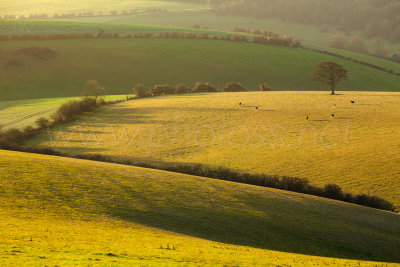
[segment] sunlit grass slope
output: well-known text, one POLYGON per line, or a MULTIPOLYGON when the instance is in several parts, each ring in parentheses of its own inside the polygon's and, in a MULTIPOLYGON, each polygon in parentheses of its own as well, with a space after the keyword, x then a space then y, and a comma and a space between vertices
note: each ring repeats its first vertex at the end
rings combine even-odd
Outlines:
POLYGON ((2 263, 10 265, 20 264, 69 265, 98 264, 108 266, 143 264, 153 266, 168 265, 251 266, 309 264, 375 265, 371 263, 309 256, 314 255, 395 262, 399 261, 400 217, 395 214, 329 200, 276 190, 147 169, 38 155, 0 151, 0 208, 0 247, 2 263))
POLYGON ((339 88, 346 90, 354 90, 393 91, 400 90, 400 77, 379 71, 365 66, 322 54, 302 49, 226 41, 181 39, 79 39, 73 40, 8 41, 0 43, 0 65, 3 69, 0 73, 0 99, 6 100, 45 97, 78 96, 87 79, 96 79, 107 87, 107 94, 124 94, 129 92, 136 83, 141 82, 150 87, 157 83, 186 84, 192 87, 196 81, 207 81, 222 89, 227 81, 237 81, 242 83, 250 90, 257 90, 260 83, 268 81, 274 90, 320 90, 326 87, 310 81, 311 73, 317 63, 322 60, 331 60, 340 64, 349 70, 349 80, 343 82, 339 88), (48 47, 57 52, 56 56, 45 60, 40 60, 22 55, 15 55, 16 49, 31 46, 48 47), (9 66, 11 60, 20 60, 20 66, 9 66))
POLYGON ((106 108, 81 118, 76 122, 62 126, 63 133, 55 128, 52 141, 46 133, 29 142, 36 145, 49 146, 71 153, 100 153, 122 158, 200 163, 226 167, 249 172, 296 176, 310 179, 313 184, 322 185, 335 182, 349 192, 375 194, 400 205, 400 160, 398 154, 400 143, 400 127, 397 122, 400 111, 400 93, 368 93, 346 92, 341 95, 332 96, 327 92, 250 92, 248 93, 228 93, 170 96, 136 100, 106 108), (243 107, 239 107, 238 102, 243 102, 243 107), (335 119, 331 118, 331 113, 335 114, 335 119), (352 100, 356 101, 355 105, 350 104, 352 100), (306 121, 307 114, 311 120, 306 121), (257 112, 255 106, 260 107, 257 112))
POLYGON ((129 12, 132 8, 138 11, 145 10, 151 8, 160 8, 169 10, 184 9, 192 9, 203 8, 206 6, 193 3, 182 3, 171 1, 141 0, 121 0, 117 1, 111 0, 87 0, 83 1, 43 0, 20 0, 16 1, 8 0, 2 0, 1 6, 0 15, 14 15, 19 16, 24 15, 25 17, 34 14, 41 14, 46 13, 50 16, 54 16, 54 13, 63 14, 69 14, 73 13, 77 14, 87 12, 92 12, 97 15, 101 12, 104 14, 110 14, 111 11, 116 10, 119 14, 124 10, 129 12))
MULTIPOLYGON (((59 98, 34 99, 26 100, 6 101, 0 102, 0 128, 22 128, 26 126, 33 126, 38 118, 45 117, 43 118, 51 119, 51 117, 55 112, 58 107, 70 100, 79 99, 78 97, 63 97, 59 98)), ((101 97, 107 101, 125 99, 127 95, 108 95, 101 97)), ((128 96, 132 96, 131 94, 128 96)))

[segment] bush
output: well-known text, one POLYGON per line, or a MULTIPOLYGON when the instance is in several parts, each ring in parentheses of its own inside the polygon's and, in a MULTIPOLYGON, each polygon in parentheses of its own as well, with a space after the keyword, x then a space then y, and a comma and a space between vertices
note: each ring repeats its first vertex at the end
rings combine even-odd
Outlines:
POLYGON ((56 112, 53 116, 54 122, 57 123, 64 122, 70 120, 76 116, 89 111, 97 107, 97 103, 96 99, 90 98, 84 98, 82 101, 72 100, 62 105, 58 108, 56 112))
POLYGON ((324 188, 324 195, 325 197, 339 200, 343 199, 343 192, 340 186, 336 185, 337 184, 326 184, 324 188))
POLYGON ((197 82, 194 87, 193 92, 197 93, 212 92, 217 92, 217 89, 208 83, 202 82, 197 82))
POLYGON ((224 88, 223 87, 223 92, 245 92, 247 91, 245 87, 239 83, 235 82, 228 82, 224 88))
POLYGON ((24 137, 24 138, 33 136, 36 132, 36 129, 34 127, 30 126, 26 126, 23 131, 24 137))
POLYGON ((271 87, 269 85, 267 82, 263 82, 265 83, 260 84, 259 89, 260 87, 260 91, 272 91, 271 87))
POLYGON ((49 120, 43 117, 40 118, 35 121, 37 122, 35 122, 39 129, 43 129, 47 127, 49 124, 49 120))
POLYGON ((136 97, 139 98, 145 97, 147 95, 145 90, 143 84, 139 83, 138 84, 137 83, 133 89, 133 91, 136 97))
POLYGON ((189 93, 191 92, 191 88, 190 88, 183 84, 178 84, 177 86, 176 84, 175 90, 175 94, 180 94, 189 93))
POLYGON ((1 146, 6 145, 21 145, 25 137, 25 134, 20 130, 16 128, 12 128, 0 133, 0 144, 1 146))
POLYGON ((354 200, 354 203, 357 204, 374 208, 392 211, 396 210, 396 209, 393 204, 383 199, 376 196, 371 196, 364 194, 359 194, 361 195, 357 195, 354 200))
POLYGON ((175 90, 175 87, 171 85, 167 84, 159 84, 161 85, 156 85, 152 88, 150 89, 150 93, 152 96, 156 96, 165 95, 174 94, 175 90))
POLYGON ((86 83, 85 88, 81 95, 87 97, 92 96, 96 98, 99 96, 104 95, 106 90, 105 89, 97 80, 88 80, 86 83))

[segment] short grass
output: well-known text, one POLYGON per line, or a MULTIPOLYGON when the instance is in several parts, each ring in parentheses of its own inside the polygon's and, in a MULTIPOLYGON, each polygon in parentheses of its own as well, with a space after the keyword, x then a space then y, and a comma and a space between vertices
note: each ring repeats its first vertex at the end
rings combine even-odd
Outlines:
POLYGON ((73 13, 77 14, 87 12, 109 14, 113 9, 120 13, 125 10, 128 11, 132 9, 135 9, 139 11, 151 8, 160 8, 169 10, 184 9, 194 9, 203 8, 206 6, 200 4, 169 1, 143 0, 122 0, 118 1, 108 0, 91 0, 79 1, 75 0, 73 1, 51 0, 21 0, 17 1, 7 0, 2 0, 0 15, 11 15, 22 16, 20 15, 28 16, 32 14, 41 14, 46 13, 51 16, 56 13, 61 14, 68 14, 73 13))
MULTIPOLYGON (((43 117, 51 120, 51 117, 55 112, 58 107, 67 101, 80 98, 76 97, 61 97, 63 98, 58 98, 36 99, 26 100, 6 101, 0 102, 0 128, 4 129, 9 128, 22 128, 26 126, 30 126, 34 125, 37 119, 43 117)), ((106 96, 102 96, 102 98, 108 101, 114 100, 125 99, 126 95, 108 95, 106 96)))
POLYGON ((309 265, 388 266, 383 263, 358 261, 369 260, 399 262, 400 222, 399 215, 372 209, 294 193, 146 169, 47 156, 0 151, 0 183, 2 191, 0 195, 0 247, 2 265, 75 265, 130 266, 135 265, 158 266, 258 266, 309 265), (316 257, 311 255, 329 256, 334 258, 316 257), (338 258, 349 258, 358 260, 343 260, 338 258))
POLYGON ((328 92, 250 92, 248 93, 224 93, 159 97, 131 101, 118 105, 107 107, 54 130, 53 139, 46 134, 41 135, 29 142, 36 145, 47 146, 70 153, 99 153, 122 158, 199 163, 217 166, 223 166, 247 172, 296 176, 310 179, 311 183, 322 186, 329 183, 339 184, 346 192, 375 194, 400 205, 400 185, 398 177, 400 170, 400 161, 396 151, 400 144, 400 130, 397 122, 400 109, 400 93, 376 93, 346 92, 332 97, 328 92), (356 105, 350 104, 350 100, 356 100, 356 105), (239 107, 238 102, 243 102, 243 107, 239 107), (335 119, 331 118, 331 113, 335 113, 335 119), (311 120, 306 121, 307 114, 311 120), (257 112, 255 106, 260 107, 257 112))
POLYGON ((239 81, 250 90, 258 90, 259 84, 267 81, 274 90, 321 90, 327 87, 310 80, 313 69, 319 61, 330 60, 342 65, 349 71, 349 79, 341 84, 339 89, 349 91, 400 91, 400 77, 359 64, 303 49, 227 41, 182 39, 76 39, 73 40, 0 41, 0 65, 3 69, 0 75, 0 100, 30 99, 30 98, 76 96, 80 94, 83 86, 88 79, 96 79, 106 87, 108 94, 125 94, 130 92, 135 84, 141 82, 148 88, 155 84, 164 83, 176 84, 183 83, 193 88, 195 81, 206 81, 221 89, 229 81, 239 81), (53 59, 39 60, 15 54, 16 49, 30 46, 49 47, 58 53, 53 59), (12 59, 21 61, 21 65, 16 67, 6 65, 12 59))

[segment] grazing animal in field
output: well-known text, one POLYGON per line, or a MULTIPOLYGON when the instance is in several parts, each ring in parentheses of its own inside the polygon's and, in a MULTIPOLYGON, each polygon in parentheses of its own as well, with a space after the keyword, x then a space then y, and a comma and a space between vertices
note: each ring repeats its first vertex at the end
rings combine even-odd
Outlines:
POLYGON ((306 121, 310 120, 309 119, 309 116, 306 116, 306 121))
POLYGON ((240 102, 239 104, 240 108, 242 106, 242 102, 240 102))
POLYGON ((257 105, 255 108, 257 112, 259 108, 259 107, 257 105))
POLYGON ((336 108, 336 104, 335 105, 334 103, 333 108, 336 108))
POLYGON ((355 101, 351 101, 351 104, 355 104, 355 101))
POLYGON ((331 118, 334 118, 335 116, 335 114, 331 114, 331 118))

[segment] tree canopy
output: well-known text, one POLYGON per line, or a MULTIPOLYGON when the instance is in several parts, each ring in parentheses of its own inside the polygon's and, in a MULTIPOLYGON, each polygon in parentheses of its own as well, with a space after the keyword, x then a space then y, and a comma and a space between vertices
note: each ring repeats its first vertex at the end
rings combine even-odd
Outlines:
POLYGON ((325 83, 329 85, 331 90, 331 94, 335 94, 335 90, 338 83, 342 80, 348 79, 347 78, 347 73, 349 72, 340 65, 330 61, 323 61, 318 63, 314 70, 312 74, 312 80, 315 81, 319 81, 325 83))

